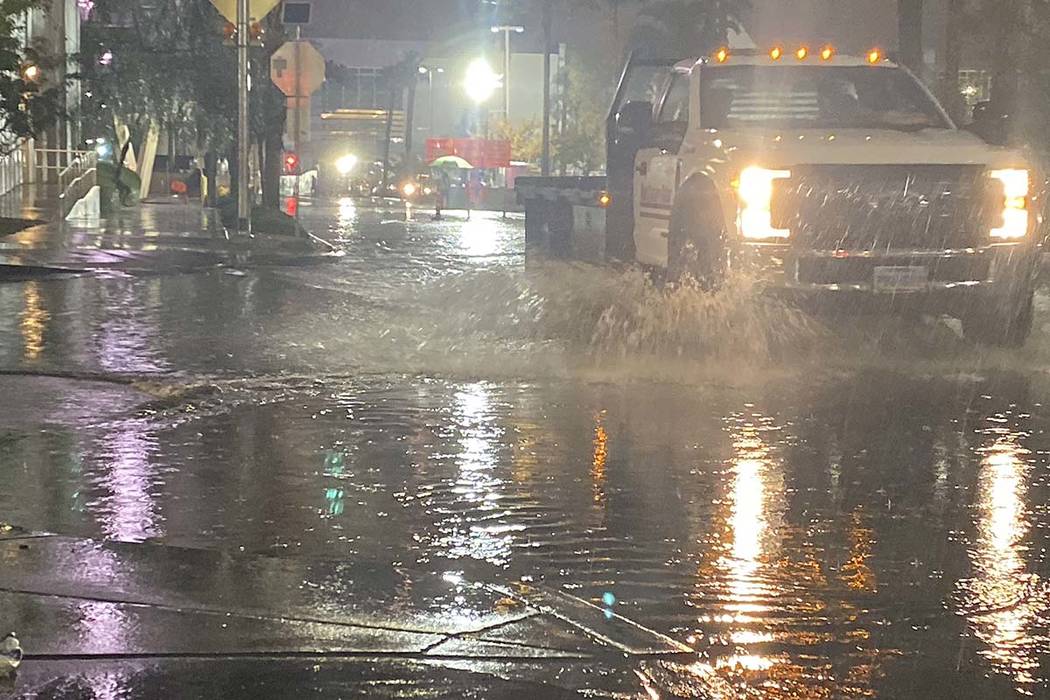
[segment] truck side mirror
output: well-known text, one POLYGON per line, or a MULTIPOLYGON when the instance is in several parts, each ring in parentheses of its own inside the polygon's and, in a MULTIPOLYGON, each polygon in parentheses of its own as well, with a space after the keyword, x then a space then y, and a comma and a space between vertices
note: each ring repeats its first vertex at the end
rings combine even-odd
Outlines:
POLYGON ((622 106, 617 115, 617 129, 620 135, 632 135, 638 137, 644 136, 649 130, 652 124, 652 103, 645 101, 628 101, 622 106))
POLYGON ((1009 115, 1005 113, 989 100, 976 104, 973 109, 972 122, 965 128, 992 145, 1006 145, 1008 139, 1009 115))

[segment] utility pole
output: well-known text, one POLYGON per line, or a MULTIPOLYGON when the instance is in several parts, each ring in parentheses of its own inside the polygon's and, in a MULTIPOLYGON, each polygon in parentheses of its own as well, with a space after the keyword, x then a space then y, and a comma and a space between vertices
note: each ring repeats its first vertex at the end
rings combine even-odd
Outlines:
POLYGON ((511 53, 510 30, 504 29, 504 72, 503 85, 504 99, 504 120, 509 126, 510 120, 510 91, 511 53))
POLYGON ((293 191, 293 195, 295 203, 295 214, 294 218, 298 219, 300 187, 300 175, 302 168, 301 138, 302 120, 302 92, 301 26, 296 26, 296 34, 294 46, 295 66, 294 86, 295 90, 294 103, 295 107, 293 125, 294 129, 293 146, 293 151, 299 163, 294 170, 295 181, 293 191))
POLYGON ((542 140, 541 171, 543 176, 550 176, 551 153, 551 90, 550 48, 552 41, 552 9, 553 0, 545 0, 542 7, 543 57, 543 78, 542 105, 543 109, 542 140))
POLYGON ((921 77, 924 63, 923 56, 923 0, 898 0, 898 38, 901 60, 905 66, 921 77))
POLYGON ((238 157, 237 167, 238 181, 237 202, 237 232, 242 233, 249 233, 251 216, 248 183, 250 170, 249 165, 249 56, 248 52, 249 40, 249 0, 237 0, 236 27, 238 68, 238 103, 237 140, 238 157))
POLYGON ((525 27, 518 25, 500 25, 491 27, 492 33, 504 33, 503 85, 504 109, 503 117, 508 124, 510 120, 510 88, 511 54, 511 33, 524 33, 525 27))

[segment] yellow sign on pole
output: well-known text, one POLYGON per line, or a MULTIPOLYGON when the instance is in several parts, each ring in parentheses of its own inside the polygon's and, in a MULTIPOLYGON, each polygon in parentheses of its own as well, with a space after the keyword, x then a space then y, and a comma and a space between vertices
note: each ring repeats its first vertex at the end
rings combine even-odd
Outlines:
MULTIPOLYGON (((280 2, 280 0, 249 0, 249 24, 261 20, 273 10, 280 2)), ((237 0, 211 0, 212 4, 217 8, 221 15, 231 23, 236 25, 237 15, 237 0)))

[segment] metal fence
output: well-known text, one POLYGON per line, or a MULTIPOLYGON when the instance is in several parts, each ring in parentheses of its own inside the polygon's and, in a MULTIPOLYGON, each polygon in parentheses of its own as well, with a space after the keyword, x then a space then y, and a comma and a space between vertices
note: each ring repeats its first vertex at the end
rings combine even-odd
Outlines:
POLYGON ((0 195, 8 192, 22 184, 25 180, 26 166, 26 149, 24 143, 8 153, 0 155, 0 195))

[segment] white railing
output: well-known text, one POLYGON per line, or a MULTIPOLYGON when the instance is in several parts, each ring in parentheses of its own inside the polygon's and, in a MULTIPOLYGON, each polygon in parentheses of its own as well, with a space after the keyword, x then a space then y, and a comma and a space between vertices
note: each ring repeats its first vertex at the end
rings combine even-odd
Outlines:
POLYGON ((93 151, 81 151, 62 149, 49 149, 39 148, 33 150, 34 158, 34 168, 37 176, 34 180, 41 183, 56 184, 63 191, 74 181, 97 166, 97 154, 93 151))
POLYGON ((67 214, 76 201, 87 194, 97 181, 97 154, 93 151, 78 151, 63 149, 32 149, 34 182, 56 186, 63 215, 67 214))
POLYGON ((0 155, 0 194, 6 193, 23 184, 25 180, 26 152, 24 141, 11 151, 0 155))

